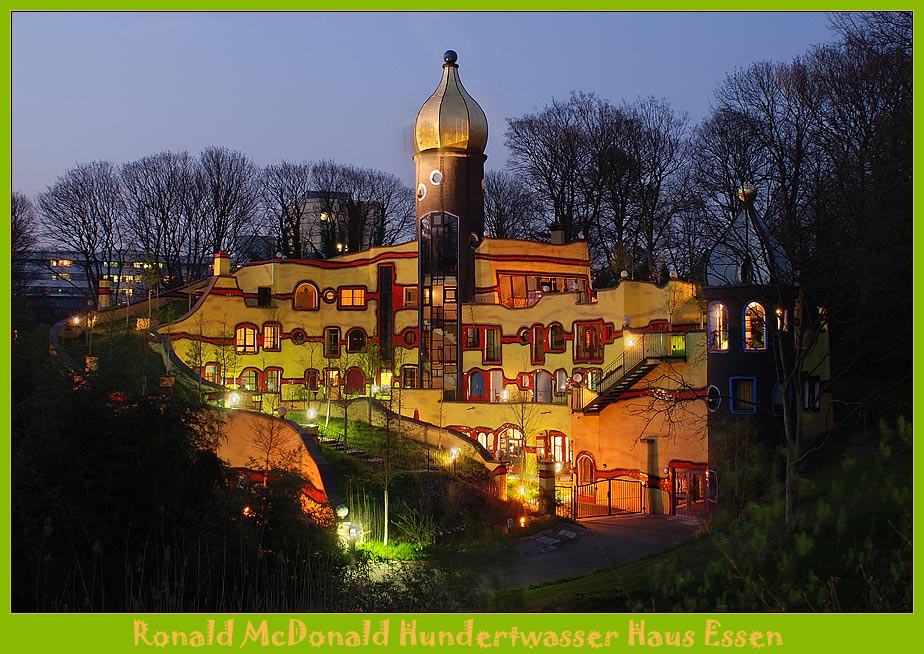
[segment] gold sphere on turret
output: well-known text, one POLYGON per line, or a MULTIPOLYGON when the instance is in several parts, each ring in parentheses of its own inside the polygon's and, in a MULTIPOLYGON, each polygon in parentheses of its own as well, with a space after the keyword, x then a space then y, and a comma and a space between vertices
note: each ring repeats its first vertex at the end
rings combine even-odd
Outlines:
POLYGON ((739 200, 745 203, 752 203, 756 197, 757 191, 755 187, 751 184, 747 183, 741 186, 738 191, 738 196, 739 200))

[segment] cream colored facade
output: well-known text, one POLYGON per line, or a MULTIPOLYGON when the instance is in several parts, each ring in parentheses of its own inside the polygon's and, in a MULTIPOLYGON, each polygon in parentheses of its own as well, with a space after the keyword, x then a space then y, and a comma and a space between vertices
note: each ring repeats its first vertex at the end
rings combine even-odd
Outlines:
MULTIPOLYGON (((483 172, 488 129, 484 114, 460 84, 456 52, 446 51, 440 85, 422 106, 415 125, 417 241, 316 261, 269 261, 229 270, 227 256, 216 255, 215 271, 190 313, 158 330, 186 373, 235 392, 243 405, 307 409, 343 395, 398 398, 391 409, 439 428, 452 428, 484 446, 495 470, 507 464, 510 474, 526 480, 536 459, 554 461, 559 483, 572 487, 572 507, 596 505, 611 493, 613 481, 625 482, 640 499, 626 509, 707 516, 717 488, 710 453, 710 424, 717 418, 736 420, 757 416, 772 427, 775 404, 772 351, 742 349, 742 340, 766 333, 774 309, 766 286, 750 286, 752 266, 737 261, 735 247, 717 248, 722 260, 710 269, 743 277, 703 289, 675 279, 662 286, 624 279, 614 288, 594 290, 586 242, 563 243, 560 230, 546 242, 494 239, 484 233, 483 172), (715 330, 706 314, 710 306, 722 317, 723 351, 713 349, 715 330), (762 302, 763 323, 741 312, 762 302)), ((812 391, 806 424, 818 432, 831 422, 825 338, 816 346, 824 350, 806 388, 812 391)), ((748 224, 762 226, 749 205, 748 224)))

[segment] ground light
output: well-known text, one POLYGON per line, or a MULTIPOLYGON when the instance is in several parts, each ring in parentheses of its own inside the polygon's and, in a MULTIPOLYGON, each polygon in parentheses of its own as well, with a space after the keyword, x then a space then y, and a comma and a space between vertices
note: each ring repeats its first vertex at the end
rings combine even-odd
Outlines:
POLYGON ((229 397, 229 402, 231 406, 235 406, 239 404, 240 402, 240 395, 236 393, 232 393, 229 397))
POLYGON ((460 454, 460 450, 457 448, 452 448, 450 451, 450 458, 452 463, 453 469, 453 473, 457 472, 456 471, 456 463, 458 458, 460 454))

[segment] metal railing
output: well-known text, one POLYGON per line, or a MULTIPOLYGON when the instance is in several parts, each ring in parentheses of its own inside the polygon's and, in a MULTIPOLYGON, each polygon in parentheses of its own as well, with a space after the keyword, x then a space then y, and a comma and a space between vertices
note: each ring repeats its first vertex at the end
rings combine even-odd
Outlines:
POLYGON ((576 486, 556 486, 556 510, 558 515, 575 519, 603 516, 640 513, 644 510, 641 484, 638 480, 615 479, 603 479, 593 483, 576 486))
POLYGON ((644 360, 650 358, 664 358, 674 356, 685 356, 685 339, 675 344, 673 338, 686 339, 682 334, 667 332, 660 332, 636 336, 637 342, 626 349, 610 366, 603 370, 599 387, 597 391, 598 395, 602 395, 610 388, 644 360))

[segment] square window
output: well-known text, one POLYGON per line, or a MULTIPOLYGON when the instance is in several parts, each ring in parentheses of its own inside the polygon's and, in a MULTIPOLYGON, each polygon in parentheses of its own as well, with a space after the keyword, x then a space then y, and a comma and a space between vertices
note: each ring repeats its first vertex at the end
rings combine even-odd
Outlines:
POLYGON ((339 358, 340 354, 340 332, 339 328, 327 328, 324 333, 325 337, 324 344, 324 356, 328 358, 339 358))
POLYGON ((241 354, 254 354, 257 350, 256 335, 257 329, 252 326, 242 326, 237 328, 236 333, 236 353, 241 354))
POLYGON ((418 387, 418 370, 417 366, 411 365, 407 365, 401 367, 401 377, 402 387, 412 389, 418 387))
POLYGON ((263 346, 264 350, 269 350, 278 351, 281 347, 281 326, 277 323, 266 323, 263 328, 263 346))
POLYGON ((738 414, 751 414, 756 413, 756 379, 751 377, 734 377, 730 379, 730 412, 738 414))
POLYGON ((260 307, 272 307, 272 291, 271 287, 258 287, 258 291, 257 304, 260 307))
POLYGON ((501 341, 499 328, 485 328, 485 339, 484 362, 495 362, 499 363, 501 360, 501 341))
POLYGON ((408 287, 404 289, 404 307, 416 307, 418 303, 418 287, 408 287))
POLYGON ((478 328, 474 327, 465 327, 466 339, 465 344, 466 348, 476 349, 480 348, 480 336, 478 328))
POLYGON ((339 303, 340 308, 361 308, 365 306, 365 288, 340 288, 339 303))
POLYGON ((316 369, 307 369, 305 372, 305 385, 307 389, 313 391, 317 391, 320 385, 319 376, 319 371, 316 369))

